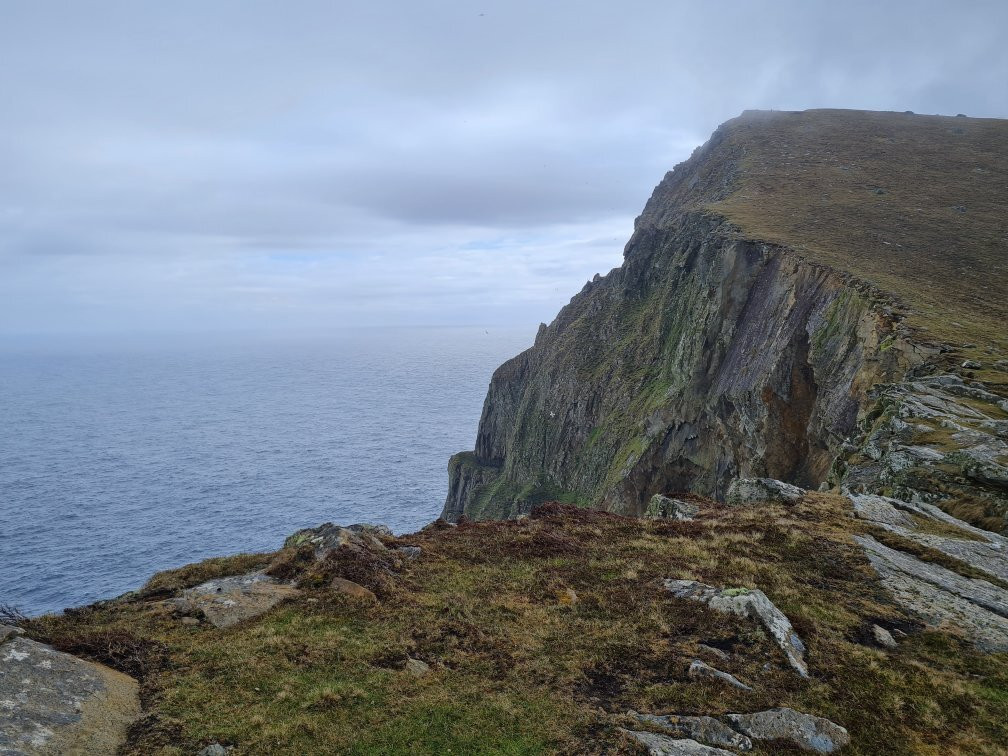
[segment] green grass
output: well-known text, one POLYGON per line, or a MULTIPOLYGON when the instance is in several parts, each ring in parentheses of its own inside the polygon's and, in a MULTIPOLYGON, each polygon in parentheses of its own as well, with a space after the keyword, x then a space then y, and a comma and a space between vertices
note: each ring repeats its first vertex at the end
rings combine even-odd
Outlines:
POLYGON ((983 655, 953 636, 923 629, 885 595, 849 533, 852 524, 844 498, 810 493, 797 506, 726 509, 706 500, 696 522, 647 521, 550 503, 519 522, 464 522, 456 528, 431 528, 398 541, 422 546, 422 556, 387 579, 378 604, 357 601, 325 589, 325 579, 260 618, 226 629, 184 626, 156 603, 122 602, 31 621, 28 632, 38 638, 112 664, 141 677, 145 717, 133 730, 126 754, 191 754, 212 740, 235 745, 237 754, 635 753, 619 733, 627 710, 716 714, 785 705, 831 718, 852 730, 852 753, 995 753, 995 744, 1008 742, 1008 654, 983 655), (718 614, 664 592, 660 581, 667 577, 697 579, 736 590, 761 588, 786 612, 807 645, 811 680, 796 677, 764 630, 741 618, 718 614), (752 693, 688 679, 686 669, 700 642, 732 649, 732 658, 717 665, 756 686, 752 693), (910 633, 893 654, 863 644, 867 629, 874 622, 910 633), (420 658, 432 667, 428 676, 414 677, 403 668, 406 657, 420 658))

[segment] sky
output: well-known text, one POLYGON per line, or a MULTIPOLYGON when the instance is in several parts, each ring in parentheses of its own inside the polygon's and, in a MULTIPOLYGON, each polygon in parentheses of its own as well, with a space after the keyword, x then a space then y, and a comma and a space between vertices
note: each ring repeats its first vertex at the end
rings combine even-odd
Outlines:
POLYGON ((0 337, 147 333, 288 332, 367 325, 517 325, 546 323, 594 273, 617 267, 637 216, 657 182, 723 122, 747 109, 856 108, 1008 117, 1008 2, 742 2, 544 2, 310 1, 0 0, 0 337))

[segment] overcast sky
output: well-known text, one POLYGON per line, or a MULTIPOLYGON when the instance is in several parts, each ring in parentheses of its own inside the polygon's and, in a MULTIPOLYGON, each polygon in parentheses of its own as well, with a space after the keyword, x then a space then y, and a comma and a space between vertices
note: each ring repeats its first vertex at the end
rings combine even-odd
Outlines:
POLYGON ((533 324, 549 319, 592 274, 618 266, 633 221, 659 179, 724 121, 749 108, 843 107, 1002 117, 1008 116, 1008 2, 668 2, 507 2, 188 1, 57 2, 0 0, 0 334, 150 331, 287 330, 361 324, 533 324))

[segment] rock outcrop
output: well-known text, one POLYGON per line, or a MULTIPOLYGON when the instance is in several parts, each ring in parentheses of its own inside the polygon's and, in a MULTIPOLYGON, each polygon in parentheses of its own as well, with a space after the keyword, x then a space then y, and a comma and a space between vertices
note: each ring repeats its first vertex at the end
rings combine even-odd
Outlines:
POLYGON ((929 353, 909 340, 896 309, 872 286, 810 261, 792 249, 747 238, 710 207, 731 194, 741 170, 741 151, 732 134, 742 125, 725 125, 687 161, 665 176, 637 220, 621 267, 586 284, 549 326, 542 325, 532 347, 496 370, 486 398, 474 450, 456 455, 449 465, 450 487, 443 514, 446 519, 512 517, 547 499, 570 501, 623 513, 641 514, 654 493, 686 490, 722 498, 733 477, 768 477, 810 488, 823 482, 842 443, 852 433, 873 384, 900 379, 929 353))
POLYGON ((803 677, 809 676, 804 656, 805 646, 788 619, 761 590, 744 588, 720 589, 694 581, 669 579, 664 582, 665 589, 678 598, 687 599, 705 604, 713 610, 749 618, 762 624, 785 654, 791 666, 803 677))
POLYGON ((137 681, 106 667, 83 660, 11 632, 2 632, 0 636, 0 752, 6 756, 45 754, 113 754, 125 739, 127 728, 140 713, 137 681))

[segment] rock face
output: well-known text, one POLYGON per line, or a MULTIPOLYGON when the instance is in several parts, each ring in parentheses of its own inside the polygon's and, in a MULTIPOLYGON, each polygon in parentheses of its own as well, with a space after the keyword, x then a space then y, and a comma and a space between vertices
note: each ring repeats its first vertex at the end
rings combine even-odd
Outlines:
POLYGON ((541 326, 533 346, 496 370, 485 402, 474 451, 455 455, 449 464, 450 486, 443 513, 444 519, 513 517, 550 498, 640 515, 655 492, 688 491, 722 497, 733 477, 768 477, 808 487, 822 483, 843 440, 852 433, 869 388, 880 381, 899 379, 924 357, 907 341, 896 317, 871 288, 774 245, 744 239, 707 205, 727 196, 738 171, 739 158, 724 126, 687 161, 665 176, 637 220, 621 267, 585 285, 549 326, 541 326))
POLYGON ((109 668, 79 659, 23 637, 8 635, 7 639, 0 642, 0 753, 12 756, 19 754, 114 754, 124 740, 127 727, 139 715, 140 709, 136 681, 109 668))

